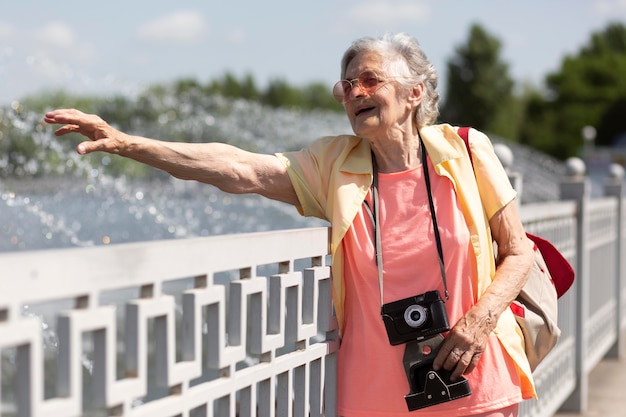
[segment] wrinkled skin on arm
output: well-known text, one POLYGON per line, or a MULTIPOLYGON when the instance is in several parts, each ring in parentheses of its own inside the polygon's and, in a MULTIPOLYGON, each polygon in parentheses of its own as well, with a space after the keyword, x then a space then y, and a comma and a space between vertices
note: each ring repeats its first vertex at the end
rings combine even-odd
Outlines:
POLYGON ((86 114, 74 109, 61 109, 46 113, 44 121, 51 124, 63 124, 55 133, 59 137, 69 133, 78 133, 90 139, 79 144, 76 151, 81 155, 99 151, 123 156, 165 171, 180 179, 194 180, 213 185, 226 192, 239 194, 246 193, 256 193, 269 198, 294 205, 298 204, 298 200, 285 168, 275 156, 252 153, 224 143, 194 143, 166 142, 127 134, 114 128, 97 115, 86 114))

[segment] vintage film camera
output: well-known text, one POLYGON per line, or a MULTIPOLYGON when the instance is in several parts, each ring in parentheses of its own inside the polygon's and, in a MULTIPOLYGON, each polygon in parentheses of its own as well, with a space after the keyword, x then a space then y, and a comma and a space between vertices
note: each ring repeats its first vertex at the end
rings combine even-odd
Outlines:
POLYGON ((389 303, 384 304, 381 312, 388 336, 391 345, 396 345, 412 341, 425 339, 441 333, 450 330, 447 314, 444 303, 440 296, 438 291, 434 290, 425 293, 389 303))
POLYGON ((444 339, 442 332, 450 330, 448 318, 444 303, 440 296, 438 291, 430 291, 425 293, 382 305, 381 312, 391 346, 406 343, 403 361, 410 387, 410 391, 405 397, 408 410, 412 411, 471 395, 471 391, 468 381, 462 377, 454 382, 450 380, 450 372, 443 369, 436 371, 432 368, 432 364, 444 339))

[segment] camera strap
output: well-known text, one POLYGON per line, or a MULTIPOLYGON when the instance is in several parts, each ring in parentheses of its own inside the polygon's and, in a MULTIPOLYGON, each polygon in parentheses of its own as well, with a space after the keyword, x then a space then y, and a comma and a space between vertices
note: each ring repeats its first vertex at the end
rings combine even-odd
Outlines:
MULTIPOLYGON (((374 227, 375 253, 375 260, 377 265, 381 305, 383 305, 383 261, 379 211, 378 178, 378 169, 375 157, 372 155, 373 174, 372 193, 372 208, 364 201, 365 207, 370 217, 374 227)), ((439 230, 436 218, 434 205, 431 188, 429 173, 427 165, 427 152, 420 135, 421 159, 429 202, 429 206, 433 225, 441 273, 444 288, 445 300, 449 299, 444 263, 443 252, 439 230)))

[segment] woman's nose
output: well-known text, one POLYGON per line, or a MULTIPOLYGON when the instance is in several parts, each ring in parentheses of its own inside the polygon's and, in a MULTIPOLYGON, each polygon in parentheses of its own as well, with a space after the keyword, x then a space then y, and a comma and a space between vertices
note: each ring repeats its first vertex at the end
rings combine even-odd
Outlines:
POLYGON ((364 89, 362 87, 359 82, 355 82, 351 84, 348 94, 348 99, 351 99, 363 96, 365 93, 364 89))

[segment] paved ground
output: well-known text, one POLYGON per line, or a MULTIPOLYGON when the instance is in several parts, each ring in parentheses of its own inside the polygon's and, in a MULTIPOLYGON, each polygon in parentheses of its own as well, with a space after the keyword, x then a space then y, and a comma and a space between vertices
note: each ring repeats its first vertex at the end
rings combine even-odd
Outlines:
POLYGON ((598 364, 593 370, 590 375, 589 386, 589 402, 588 410, 582 414, 570 413, 557 413, 555 417, 626 417, 626 357, 620 360, 616 359, 605 359, 598 364))

